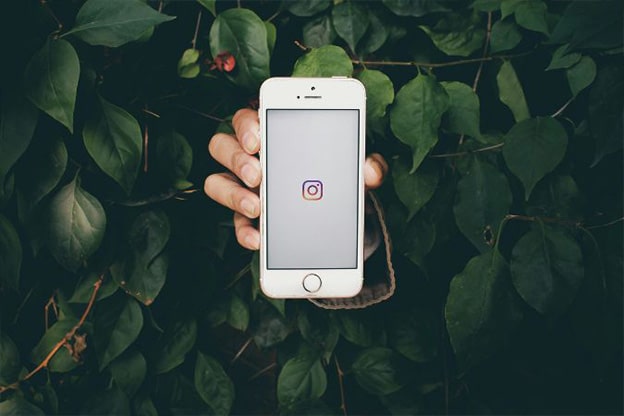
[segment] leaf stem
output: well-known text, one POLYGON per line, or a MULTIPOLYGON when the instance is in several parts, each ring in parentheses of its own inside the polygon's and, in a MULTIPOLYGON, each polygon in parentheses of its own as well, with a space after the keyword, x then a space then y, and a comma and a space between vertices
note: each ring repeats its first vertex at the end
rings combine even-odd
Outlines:
MULTIPOLYGON (((487 52, 489 47, 491 35, 492 23, 492 12, 488 12, 488 16, 487 29, 486 37, 483 49, 482 58, 487 57, 487 52)), ((473 83, 473 91, 476 93, 478 85, 484 64, 484 61, 481 61, 474 80, 473 83)))
POLYGON ((241 347, 239 350, 230 362, 230 365, 233 365, 240 357, 246 350, 249 346, 253 340, 253 338, 249 338, 241 347))
POLYGON ((572 101, 573 101, 575 97, 571 97, 565 104, 549 117, 554 118, 555 118, 562 114, 572 101))
POLYGON ((61 32, 64 27, 62 23, 48 4, 47 0, 39 0, 40 4, 47 12, 50 15, 57 25, 57 30, 53 33, 57 33, 61 32))
POLYGON ((202 14, 202 10, 200 9, 198 13, 195 29, 193 38, 191 43, 193 49, 196 49, 196 44, 198 36, 199 30, 201 23, 202 14))
POLYGON ((469 154, 489 151, 493 150, 498 149, 504 146, 504 143, 498 143, 498 144, 485 147, 473 150, 461 152, 442 154, 437 154, 428 156, 431 158, 446 158, 464 156, 469 154))
POLYGON ((210 114, 204 113, 198 110, 179 104, 173 104, 176 106, 196 114, 214 121, 221 122, 225 122, 226 120, 222 118, 220 118, 210 114))
POLYGON ((495 60, 511 59, 528 55, 534 52, 532 50, 516 54, 508 55, 496 55, 446 62, 434 63, 411 61, 369 61, 354 59, 352 59, 352 63, 356 65, 387 66, 399 66, 416 67, 435 68, 448 67, 469 64, 492 61, 495 60))
POLYGON ((340 393, 341 401, 341 405, 340 407, 342 411, 344 416, 348 415, 346 403, 345 393, 344 386, 344 373, 339 363, 338 359, 336 355, 334 355, 334 361, 336 368, 338 378, 340 393))
POLYGON ((602 228, 610 226, 618 223, 624 221, 624 217, 620 217, 607 223, 590 226, 584 227, 588 230, 602 228))

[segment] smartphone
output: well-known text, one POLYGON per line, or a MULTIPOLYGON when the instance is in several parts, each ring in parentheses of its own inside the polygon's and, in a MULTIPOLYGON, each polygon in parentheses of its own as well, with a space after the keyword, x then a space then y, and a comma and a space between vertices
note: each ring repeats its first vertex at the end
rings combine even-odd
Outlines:
POLYGON ((365 119, 366 94, 364 86, 357 80, 344 77, 329 78, 270 78, 263 83, 260 90, 260 111, 261 146, 260 157, 263 177, 260 190, 261 206, 260 287, 266 295, 273 298, 331 298, 356 296, 362 288, 363 276, 364 195, 365 119))

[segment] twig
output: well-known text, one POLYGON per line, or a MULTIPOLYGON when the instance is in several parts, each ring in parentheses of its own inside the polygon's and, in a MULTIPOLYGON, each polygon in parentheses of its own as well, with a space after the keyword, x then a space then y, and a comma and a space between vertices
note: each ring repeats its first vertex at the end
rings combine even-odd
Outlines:
POLYGON ((343 412, 343 416, 347 416, 347 411, 345 395, 344 388, 344 383, 343 381, 344 377, 344 373, 340 366, 338 359, 336 355, 334 355, 334 360, 336 367, 337 372, 340 391, 341 402, 341 406, 340 407, 343 412))
POLYGON ((553 118, 558 117, 569 105, 573 101, 575 97, 571 97, 565 104, 549 117, 553 118))
MULTIPOLYGON (((444 404, 445 414, 448 415, 449 413, 449 387, 450 383, 449 379, 448 360, 447 344, 448 340, 445 335, 447 331, 441 331, 441 341, 442 353, 443 367, 444 389, 444 404)), ((444 311, 444 308, 442 308, 441 318, 442 320, 442 326, 444 327, 446 323, 444 311)))
POLYGON ((14 325, 16 324, 18 320, 22 310, 32 295, 35 289, 38 288, 39 284, 38 282, 36 285, 31 288, 22 301, 18 307, 16 311, 15 316, 12 322, 13 326, 14 325))
POLYGON ((162 117, 158 114, 147 109, 148 108, 143 108, 142 111, 147 114, 159 119, 162 117))
POLYGON ((47 0, 39 0, 41 5, 53 19, 56 23, 58 28, 57 29, 56 33, 61 32, 64 26, 50 7, 47 2, 47 0))
POLYGON ((281 12, 282 11, 278 10, 265 21, 267 22, 272 22, 272 20, 274 20, 281 12))
POLYGON ((198 110, 179 104, 173 104, 178 107, 194 113, 201 116, 217 122, 225 122, 226 120, 222 118, 217 117, 210 114, 204 113, 198 110))
POLYGON ((149 168, 149 158, 148 154, 149 150, 149 126, 146 122, 145 125, 143 137, 143 150, 144 156, 143 171, 147 173, 149 168))
POLYGON ((509 55, 496 55, 479 58, 475 58, 439 63, 434 63, 410 61, 365 61, 356 59, 352 59, 352 63, 358 65, 385 66, 401 66, 416 67, 435 68, 446 67, 491 61, 499 59, 511 59, 524 56, 533 53, 533 50, 521 53, 509 55))
MULTIPOLYGON (((491 37, 492 21, 492 13, 488 11, 488 17, 487 30, 486 37, 482 54, 482 58, 487 57, 487 53, 489 46, 491 37)), ((476 92, 484 64, 484 61, 481 61, 474 80, 473 83, 473 91, 476 92)))
POLYGON ((442 154, 436 154, 428 156, 431 158, 446 158, 464 156, 469 154, 489 151, 497 149, 503 147, 505 143, 498 143, 498 144, 485 147, 473 150, 461 152, 442 154))
POLYGON ((570 226, 577 227, 582 227, 582 222, 578 220, 572 220, 557 218, 550 217, 532 216, 528 216, 517 214, 507 214, 504 219, 513 220, 517 220, 529 222, 535 222, 540 221, 546 223, 552 223, 570 226))
POLYGON ((250 382, 266 373, 277 366, 277 364, 278 363, 274 362, 273 363, 254 374, 248 379, 248 382, 250 382))
POLYGON ((56 294, 56 290, 51 296, 48 301, 44 307, 44 316, 45 330, 46 332, 49 328, 49 308, 52 307, 54 314, 57 319, 59 315, 58 310, 55 299, 56 294))
POLYGON ((198 36, 200 25, 201 24, 202 10, 200 9, 198 13, 195 29, 194 36, 191 43, 192 43, 192 48, 195 49, 196 49, 196 44, 198 36))
POLYGON ((584 227, 589 230, 591 229, 595 229, 607 227, 618 223, 624 221, 624 217, 621 217, 604 224, 594 225, 595 226, 590 226, 584 227))
POLYGON ((249 338, 242 346, 230 362, 230 365, 233 365, 240 357, 249 346, 253 340, 253 338, 249 338))
POLYGON ((306 46, 299 41, 297 40, 294 41, 294 42, 296 46, 300 48, 302 51, 307 52, 311 49, 310 48, 306 46))

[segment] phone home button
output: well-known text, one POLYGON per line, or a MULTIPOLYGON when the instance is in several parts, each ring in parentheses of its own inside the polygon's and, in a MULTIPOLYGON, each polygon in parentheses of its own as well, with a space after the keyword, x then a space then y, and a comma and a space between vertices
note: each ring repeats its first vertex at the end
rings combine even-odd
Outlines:
POLYGON ((322 282, 321 278, 316 274, 312 273, 305 276, 302 283, 305 290, 310 293, 316 293, 321 288, 322 282))

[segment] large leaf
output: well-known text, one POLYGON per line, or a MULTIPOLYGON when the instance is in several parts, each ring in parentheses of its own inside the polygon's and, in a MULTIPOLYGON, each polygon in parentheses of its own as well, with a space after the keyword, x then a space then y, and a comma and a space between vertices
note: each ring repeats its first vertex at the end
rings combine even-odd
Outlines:
POLYGON ((24 78, 26 95, 37 107, 65 126, 73 133, 74 113, 78 83, 80 74, 80 64, 76 51, 70 43, 64 40, 55 40, 49 39, 41 49, 32 57, 25 70, 24 78))
POLYGON ((234 385, 218 361, 211 357, 198 352, 194 373, 194 383, 197 391, 202 399, 212 410, 216 415, 229 415, 234 398, 234 385))
POLYGON ((605 156, 621 149, 623 145, 624 95, 624 68, 620 65, 612 65, 600 70, 595 83, 589 94, 589 121, 590 129, 595 141, 595 154, 592 166, 596 165, 605 156))
POLYGON ((435 165, 424 163, 416 172, 410 173, 409 167, 398 159, 392 166, 392 174, 394 187, 397 195, 403 204, 408 210, 408 216, 406 221, 409 221, 432 197, 437 187, 439 179, 438 170, 435 165))
POLYGON ((597 69, 594 60, 588 56, 584 56, 580 61, 566 70, 566 75, 571 92, 574 97, 587 87, 592 84, 596 76, 597 69))
MULTIPOLYGON (((95 273, 89 273, 77 286, 68 302, 71 303, 88 303, 93 293, 95 284, 101 278, 95 273)), ((96 297, 96 302, 111 296, 118 290, 118 286, 114 280, 107 275, 105 275, 103 282, 101 285, 96 297)))
POLYGON ((461 14, 448 13, 432 27, 422 25, 418 26, 427 33, 437 48, 448 55, 457 56, 468 56, 478 50, 482 49, 485 36, 485 31, 478 13, 474 13, 469 16, 465 16, 461 14))
POLYGON ((213 57, 225 52, 229 52, 235 57, 237 69, 232 77, 236 84, 251 90, 257 89, 260 83, 270 76, 269 64, 270 56, 267 41, 267 31, 264 23, 252 10, 233 8, 218 14, 210 30, 210 50, 213 57))
POLYGON ((324 357, 327 361, 335 348, 340 336, 338 328, 334 321, 324 314, 307 313, 303 311, 297 316, 297 325, 302 337, 311 345, 324 352, 324 357))
POLYGON ((357 1, 348 0, 333 7, 332 12, 333 25, 338 35, 347 42, 352 51, 355 51, 357 43, 365 34, 370 23, 368 14, 366 9, 357 1))
POLYGON ((318 356, 308 351, 306 351, 288 360, 284 365, 279 375, 277 383, 277 396, 278 400, 281 405, 289 405, 300 401, 320 398, 325 392, 327 385, 327 377, 324 369, 318 356))
POLYGON ((104 235, 106 226, 106 214, 100 202, 93 196, 80 187, 78 176, 68 184, 59 190, 52 198, 49 205, 47 222, 48 230, 48 247, 58 262, 67 269, 74 271, 78 269, 99 247, 104 235))
POLYGON ((373 53, 380 49, 387 41, 390 35, 390 28, 386 26, 389 24, 387 19, 382 20, 381 16, 384 16, 369 8, 368 13, 368 18, 370 22, 369 27, 367 31, 361 40, 358 48, 361 54, 366 54, 373 53))
POLYGON ((288 11, 297 16, 304 17, 312 16, 328 8, 331 4, 330 0, 292 0, 287 3, 288 11))
POLYGON ((141 160, 142 146, 142 137, 139 125, 135 118, 127 112, 100 97, 101 113, 86 122, 83 131, 83 138, 86 149, 101 169, 121 186, 128 195, 131 191, 137 176, 141 160))
MULTIPOLYGON (((33 350, 32 353, 32 359, 34 363, 38 364, 42 362, 58 343, 64 341, 65 336, 77 325, 78 320, 74 318, 63 319, 58 321, 47 330, 33 350)), ((48 369, 53 372, 68 372, 74 369, 79 363, 73 358, 70 349, 62 346, 53 356, 48 365, 48 369)))
POLYGON ((514 247, 510 264, 512 281, 517 291, 526 302, 542 314, 558 316, 565 312, 572 302, 584 277, 583 257, 579 244, 568 232, 559 228, 539 224, 521 238, 514 247))
POLYGON ((166 280, 169 261, 166 252, 163 252, 170 236, 170 225, 167 215, 161 211, 148 211, 136 217, 129 230, 127 236, 128 246, 122 259, 111 266, 111 273, 116 282, 128 293, 146 305, 150 305, 158 295, 166 280))
POLYGON ((459 229, 481 252, 489 251, 495 240, 500 222, 509 211, 512 200, 512 196, 506 176, 490 164, 475 157, 469 164, 465 173, 458 183, 457 188, 456 200, 453 208, 456 222, 459 229))
POLYGON ((517 123, 518 122, 530 118, 530 113, 526 101, 522 86, 510 61, 505 61, 501 66, 496 78, 499 91, 499 98, 511 111, 517 123))
POLYGON ((140 305, 132 298, 125 296, 116 296, 98 303, 95 316, 94 338, 95 338, 96 349, 100 370, 106 367, 113 360, 123 353, 137 338, 143 326, 143 316, 140 305))
POLYGON ((216 9, 216 0, 197 0, 200 4, 208 10, 213 16, 217 16, 216 9))
POLYGON ((13 166, 26 150, 30 143, 37 124, 38 114, 38 110, 27 100, 20 96, 7 96, 2 97, 0 104, 0 178, 4 178, 13 166))
POLYGON ((357 357, 352 366, 352 370, 359 385, 372 394, 381 395, 386 395, 397 391, 403 386, 404 382, 397 356, 391 349, 378 347, 363 350, 357 357))
POLYGON ((556 218, 561 218, 567 220, 582 218, 584 211, 584 201, 579 189, 575 181, 571 176, 551 174, 546 176, 535 188, 530 197, 527 209, 527 215, 556 218))
POLYGON ((20 354, 18 349, 9 336, 1 332, 0 333, 0 387, 9 385, 17 381, 20 372, 22 367, 21 362, 20 354))
POLYGON ((555 169, 565 155, 568 140, 566 131, 559 122, 549 117, 538 117, 518 123, 512 127, 505 137, 505 145, 503 149, 503 155, 509 169, 520 179, 524 186, 527 201, 535 185, 548 173, 555 169))
POLYGON ((46 414, 39 408, 26 400, 21 396, 16 395, 9 399, 4 401, 0 402, 0 414, 7 416, 36 416, 42 415, 46 414))
POLYGON ((18 290, 19 285, 22 261, 22 246, 17 232, 11 222, 0 213, 0 287, 6 287, 18 290))
POLYGON ((522 39, 522 35, 519 30, 516 24, 509 20, 499 20, 494 23, 491 31, 490 52, 493 53, 510 50, 517 46, 522 39))
POLYGON ((395 103, 390 113, 391 128, 396 137, 411 148, 413 155, 413 161, 411 172, 415 172, 431 149, 438 143, 438 129, 440 125, 442 116, 449 106, 449 97, 443 87, 431 76, 421 74, 402 87, 396 96, 395 103))
POLYGON ((497 250, 492 250, 471 259, 462 272, 455 276, 451 282, 450 289, 445 308, 445 315, 448 333, 460 368, 465 370, 472 366, 477 364, 500 349, 513 329, 514 323, 519 320, 520 314, 516 306, 510 281, 508 266, 497 250))
POLYGON ((177 132, 172 130, 158 137, 156 148, 156 156, 157 168, 165 184, 170 185, 180 185, 184 183, 191 170, 193 159, 193 152, 191 147, 186 138, 177 132))
POLYGON ((479 98, 472 88, 462 82, 441 82, 449 97, 449 107, 443 118, 443 126, 449 131, 458 134, 464 134, 472 137, 479 138, 481 134, 480 131, 480 103, 479 98))
POLYGON ((368 347, 374 345, 377 341, 373 326, 370 321, 365 319, 361 314, 353 313, 343 313, 335 315, 338 328, 342 336, 348 341, 356 345, 363 347, 368 347))
POLYGON ((105 415, 130 416, 130 404, 127 396, 120 388, 113 384, 111 387, 103 391, 96 391, 90 394, 83 402, 80 414, 87 415, 105 415))
POLYGON ((364 70, 358 74, 357 78, 362 82, 366 89, 367 101, 366 105, 367 121, 372 122, 378 121, 385 116, 387 107, 394 101, 394 90, 392 82, 388 76, 381 71, 373 70, 364 70))
POLYGON ((117 385, 125 392, 128 397, 133 397, 137 392, 145 379, 147 369, 147 365, 145 359, 141 353, 137 351, 131 351, 129 350, 110 363, 109 367, 112 377, 117 385))
POLYGON ((312 48, 319 48, 332 43, 336 37, 336 33, 332 24, 332 18, 328 15, 322 15, 305 23, 303 27, 303 41, 306 46, 312 48))
POLYGON ((444 6, 444 2, 439 0, 383 0, 383 4, 395 14, 401 16, 407 16, 420 17, 430 13, 447 11, 448 9, 444 6))
POLYGON ((343 76, 351 76, 353 69, 353 65, 350 58, 342 48, 334 45, 327 45, 317 49, 313 49, 296 61, 293 71, 292 76, 297 77, 320 77, 343 76))
POLYGON ((226 317, 228 324, 234 328, 240 331, 246 331, 249 323, 249 309, 247 305, 239 296, 233 295, 231 298, 229 308, 226 317))
POLYGON ((192 349, 195 344, 197 336, 197 322, 193 319, 188 319, 175 322, 165 333, 164 341, 157 351, 151 369, 156 374, 166 373, 184 362, 186 354, 192 349))
POLYGON ((548 35, 549 31, 547 19, 547 5, 541 0, 509 0, 501 2, 501 13, 503 18, 513 13, 516 21, 519 25, 527 29, 548 35))
POLYGON ((157 25, 174 19, 175 17, 169 16, 159 13, 142 1, 138 0, 87 0, 78 12, 74 27, 63 36, 71 34, 92 45, 99 45, 111 47, 117 47, 138 39, 147 31, 157 25))
POLYGON ((391 321, 390 341, 394 349, 401 354, 414 362, 423 363, 430 361, 436 357, 438 350, 439 331, 436 324, 437 320, 436 316, 418 305, 417 307, 405 314, 405 319, 395 319, 391 321))
POLYGON ((561 46, 554 51, 551 61, 549 65, 546 69, 547 71, 557 69, 568 68, 574 65, 581 60, 583 54, 576 52, 570 52, 568 44, 561 46))

